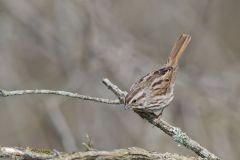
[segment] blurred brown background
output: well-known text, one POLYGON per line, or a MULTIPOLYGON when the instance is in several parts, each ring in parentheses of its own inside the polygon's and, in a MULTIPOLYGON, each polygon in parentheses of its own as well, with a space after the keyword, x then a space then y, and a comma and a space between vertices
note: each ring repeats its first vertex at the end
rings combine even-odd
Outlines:
MULTIPOLYGON (((22 89, 34 89, 38 88, 66 90, 88 95, 109 98, 115 98, 113 94, 101 84, 101 79, 106 76, 123 89, 127 90, 134 81, 148 72, 157 68, 164 63, 176 38, 183 33, 188 33, 192 35, 192 41, 180 62, 180 69, 178 74, 174 100, 164 114, 164 118, 172 124, 181 128, 201 144, 223 159, 240 159, 240 145, 239 141, 240 131, 240 74, 240 46, 239 41, 240 29, 240 0, 204 0, 200 1, 184 0, 118 0, 71 0, 0 0, 0 88, 9 90, 22 89)), ((83 150, 81 143, 85 141, 85 135, 89 134, 92 138, 97 149, 102 150, 109 150, 136 146, 160 152, 169 152, 190 155, 194 155, 184 147, 180 147, 166 135, 130 111, 125 111, 122 106, 114 106, 51 95, 28 95, 4 98, 0 98, 0 146, 25 146, 53 148, 68 151, 83 150)))

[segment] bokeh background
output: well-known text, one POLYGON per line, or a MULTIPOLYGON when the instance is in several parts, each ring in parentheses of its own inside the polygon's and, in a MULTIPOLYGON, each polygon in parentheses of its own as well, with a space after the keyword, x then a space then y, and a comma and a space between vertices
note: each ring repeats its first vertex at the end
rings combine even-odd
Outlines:
MULTIPOLYGON (((179 127, 194 139, 217 155, 224 159, 240 159, 240 144, 239 140, 240 132, 240 73, 240 40, 240 19, 239 0, 203 0, 199 1, 185 0, 124 0, 118 1, 106 0, 0 0, 0 88, 8 90, 45 88, 70 91, 88 95, 109 98, 116 98, 101 82, 102 77, 107 77, 124 90, 128 90, 134 81, 147 73, 163 65, 177 37, 183 33, 189 33, 192 37, 191 43, 181 60, 175 88, 175 99, 165 111, 163 118, 172 124, 179 127)), ((82 145, 87 133, 92 139, 97 150, 109 150, 136 146, 160 152, 169 152, 190 155, 195 155, 183 147, 179 146, 161 131, 155 128, 132 112, 124 110, 122 106, 115 106, 50 95, 28 95, 3 98, 0 98, 0 145, 5 146, 27 146, 53 148, 63 151, 75 151, 84 149, 82 145)))

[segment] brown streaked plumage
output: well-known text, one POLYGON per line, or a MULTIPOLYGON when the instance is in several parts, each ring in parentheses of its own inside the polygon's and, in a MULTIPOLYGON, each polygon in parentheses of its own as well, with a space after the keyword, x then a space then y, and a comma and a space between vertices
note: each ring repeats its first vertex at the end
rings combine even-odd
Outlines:
POLYGON ((173 89, 175 81, 176 74, 179 60, 189 43, 191 39, 190 35, 184 34, 178 38, 173 47, 169 56, 166 64, 160 69, 149 73, 134 83, 131 88, 129 92, 125 98, 125 106, 128 108, 139 111, 148 112, 159 112, 158 117, 161 115, 165 107, 172 101, 173 97, 173 89))

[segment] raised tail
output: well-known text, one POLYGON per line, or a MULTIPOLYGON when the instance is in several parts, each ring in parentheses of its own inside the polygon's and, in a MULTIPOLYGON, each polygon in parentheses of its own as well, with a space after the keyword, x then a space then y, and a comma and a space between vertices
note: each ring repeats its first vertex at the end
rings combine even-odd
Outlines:
POLYGON ((188 45, 191 39, 191 36, 186 34, 182 34, 177 40, 174 45, 172 49, 169 57, 167 61, 167 66, 172 66, 170 67, 176 68, 178 64, 178 62, 182 54, 188 45))

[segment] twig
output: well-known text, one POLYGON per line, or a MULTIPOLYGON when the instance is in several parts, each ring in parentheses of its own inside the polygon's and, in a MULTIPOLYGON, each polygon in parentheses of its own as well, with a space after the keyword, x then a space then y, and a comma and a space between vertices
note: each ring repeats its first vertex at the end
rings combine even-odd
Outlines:
POLYGON ((112 83, 111 82, 109 79, 105 78, 102 80, 102 81, 104 85, 108 87, 108 89, 110 89, 118 98, 120 102, 120 103, 124 103, 124 99, 127 94, 127 92, 125 91, 121 91, 123 90, 119 89, 117 85, 115 85, 112 83))
POLYGON ((74 93, 65 91, 55 90, 37 89, 33 89, 35 90, 16 90, 12 91, 0 90, 0 96, 5 97, 18 95, 33 94, 51 94, 56 95, 65 96, 73 98, 80 98, 78 99, 93 101, 102 103, 111 104, 120 104, 119 100, 118 99, 114 100, 111 100, 102 98, 94 97, 83 95, 77 94, 79 93, 74 93))
POLYGON ((90 160, 94 159, 109 160, 115 160, 115 159, 119 160, 138 159, 151 160, 155 159, 160 160, 168 160, 172 159, 185 160, 203 160, 202 158, 188 157, 180 156, 176 154, 172 154, 168 153, 162 154, 154 152, 150 152, 140 148, 134 148, 136 147, 126 149, 122 149, 110 151, 95 151, 81 152, 67 153, 61 152, 54 150, 39 149, 37 148, 33 149, 29 148, 4 147, 0 147, 0 158, 22 159, 23 160, 33 159, 38 160, 45 160, 49 159, 54 160, 72 160, 79 159, 90 160))
POLYGON ((86 133, 85 139, 86 137, 86 142, 84 142, 81 144, 85 147, 86 151, 94 151, 95 149, 94 150, 94 145, 92 140, 90 136, 87 134, 86 133))

